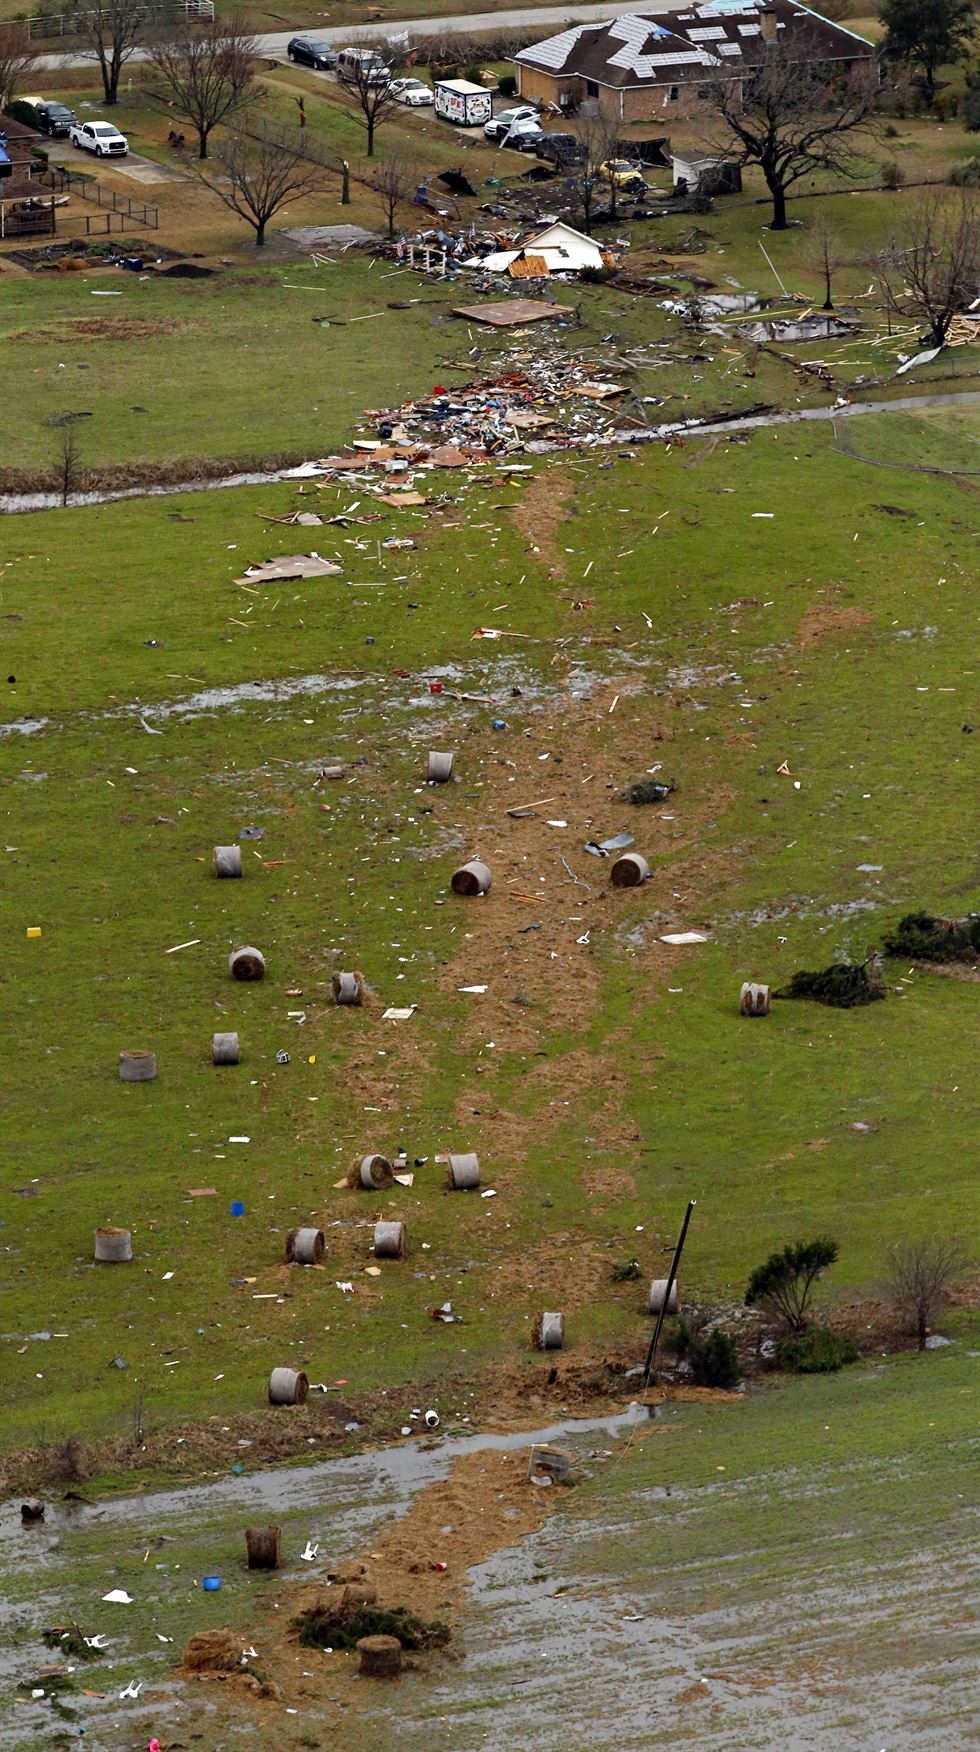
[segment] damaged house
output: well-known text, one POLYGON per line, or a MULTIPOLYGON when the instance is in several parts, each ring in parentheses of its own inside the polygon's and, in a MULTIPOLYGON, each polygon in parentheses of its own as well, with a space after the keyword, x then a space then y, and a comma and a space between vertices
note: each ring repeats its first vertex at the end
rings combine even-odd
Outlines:
POLYGON ((709 4, 675 8, 654 14, 627 14, 603 23, 577 24, 518 53, 514 62, 520 99, 572 113, 590 99, 608 119, 629 123, 663 118, 665 111, 680 114, 694 112, 712 84, 751 74, 775 45, 795 58, 828 69, 828 74, 863 79, 873 76, 876 52, 871 42, 793 0, 709 0, 709 4))

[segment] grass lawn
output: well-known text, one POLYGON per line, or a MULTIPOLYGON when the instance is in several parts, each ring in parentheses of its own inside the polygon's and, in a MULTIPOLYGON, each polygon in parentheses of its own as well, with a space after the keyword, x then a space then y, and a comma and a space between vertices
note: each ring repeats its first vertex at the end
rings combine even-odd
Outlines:
MULTIPOLYGON (((9 719, 47 720, 37 734, 4 736, 5 1008, 18 1027, 8 1055, 4 1438, 113 1430, 126 1421, 138 1378, 163 1421, 258 1406, 271 1363, 295 1358, 367 1389, 526 1352, 535 1308, 565 1306, 572 1346, 643 1337, 636 1287, 609 1285, 609 1264, 636 1251, 652 1275, 688 1195, 700 1200, 684 1270, 689 1293, 738 1302, 750 1267, 782 1238, 826 1228, 842 1243, 832 1294, 871 1289, 883 1239, 973 1229, 975 986, 918 975, 886 1003, 850 1013, 779 1004, 765 1024, 737 1020, 738 984, 865 952, 912 905, 962 913, 980 900, 968 829, 975 789, 972 551, 972 481, 873 470, 835 452, 829 429, 801 428, 703 451, 698 446, 552 471, 557 581, 500 507, 500 478, 485 470, 428 528, 396 512, 378 526, 320 533, 320 552, 340 554, 345 576, 245 595, 231 581, 246 562, 295 549, 297 537, 256 517, 305 502, 288 486, 33 516, 16 522, 3 580, 9 719), (407 1215, 413 1246, 409 1263, 364 1277, 371 1208, 333 1186, 355 1154, 400 1143, 429 1162, 387 1206, 407 1215), (629 825, 656 871, 641 897, 613 897, 581 841, 629 825), (446 1197, 431 1157, 452 1147, 477 1147, 494 1200, 446 1197), (285 1228, 312 1217, 328 1231, 327 1271, 291 1274, 278 1264, 285 1228), (650 815, 616 801, 614 790, 658 760, 679 780, 673 806, 650 815), (480 849, 499 876, 487 902, 441 904, 453 862, 480 849), (253 822, 267 831, 246 853, 247 881, 218 887, 207 874, 211 848, 253 822), (135 1229, 134 1267, 99 1271, 90 1263, 92 1228, 107 1220, 135 1229), (360 967, 379 995, 360 1013, 331 1008, 326 981, 343 965, 360 967), (462 784, 430 796, 416 789, 426 746, 457 747, 462 784), (240 940, 264 947, 270 977, 252 989, 229 982, 225 957, 240 940), (154 1046, 161 1070, 153 1086, 121 1086, 115 1056, 124 1045, 154 1046), (224 709, 203 689, 302 677, 305 684, 224 709), (510 801, 556 795, 570 831, 505 817, 510 801), (207 1062, 211 1031, 240 1028, 244 1064, 218 1073, 207 1062), (495 704, 458 705, 428 694, 425 678, 442 669, 495 704), (665 950, 659 930, 707 923, 714 941, 696 951, 665 950), (421 531, 418 552, 377 557, 376 533, 421 531), (479 624, 532 632, 542 643, 472 644, 479 624), (381 1000, 422 1003, 411 1024, 380 1026, 381 1000), (352 764, 344 785, 312 788, 320 765, 336 756, 352 764), (433 1326, 424 1309, 450 1297, 467 1324, 433 1326), (42 1329, 71 1335, 42 1344, 19 1337, 42 1329), (160 702, 195 701, 155 720, 160 702)), ((971 466, 976 450, 965 420, 937 413, 855 421, 851 441, 866 453, 971 466)), ((351 496, 324 487, 326 509, 351 496)))

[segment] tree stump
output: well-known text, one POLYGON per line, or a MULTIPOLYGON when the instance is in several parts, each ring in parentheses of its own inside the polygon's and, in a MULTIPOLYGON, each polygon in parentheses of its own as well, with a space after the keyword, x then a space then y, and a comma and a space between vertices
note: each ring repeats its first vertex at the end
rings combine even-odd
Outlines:
POLYGON ((281 1530, 279 1526, 271 1525, 246 1529, 245 1536, 247 1552, 247 1564, 249 1569, 272 1570, 281 1568, 281 1530))
POLYGON ((236 845, 226 846, 215 846, 213 856, 213 873, 216 878, 241 878, 243 874, 242 856, 240 846, 236 845))
POLYGON ((402 1663, 402 1646, 397 1637, 382 1635, 363 1637, 356 1644, 359 1657, 359 1672, 361 1676, 375 1678, 395 1678, 400 1674, 402 1663))

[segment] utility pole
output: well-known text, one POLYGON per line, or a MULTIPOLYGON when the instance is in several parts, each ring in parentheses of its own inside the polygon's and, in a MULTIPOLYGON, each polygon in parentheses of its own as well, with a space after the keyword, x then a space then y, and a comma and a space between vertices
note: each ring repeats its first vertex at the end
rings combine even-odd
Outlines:
POLYGON ((664 1294, 647 1355, 643 1386, 644 1391, 649 1387, 655 1356, 672 1290, 676 1280, 680 1261, 691 1217, 696 1201, 691 1199, 688 1204, 674 1252, 664 1294))

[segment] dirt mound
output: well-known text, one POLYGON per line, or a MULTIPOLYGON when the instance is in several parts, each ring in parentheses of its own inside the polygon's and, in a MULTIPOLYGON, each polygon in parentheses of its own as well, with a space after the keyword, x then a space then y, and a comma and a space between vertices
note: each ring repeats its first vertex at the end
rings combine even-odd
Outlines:
POLYGON ((182 1668, 185 1673, 224 1673, 237 1672, 241 1669, 242 1639, 233 1635, 229 1629, 196 1632, 188 1641, 182 1657, 182 1668))
POLYGON ((803 617, 798 628, 795 642, 796 650, 802 651, 826 638, 840 637, 872 623, 874 615, 857 607, 841 605, 833 602, 815 604, 803 617))
POLYGON ((62 345, 76 341, 93 342, 103 341, 114 342, 151 339, 182 332, 195 325, 175 318, 94 317, 76 319, 45 328, 22 330, 12 336, 12 340, 34 344, 41 342, 56 342, 62 345))

